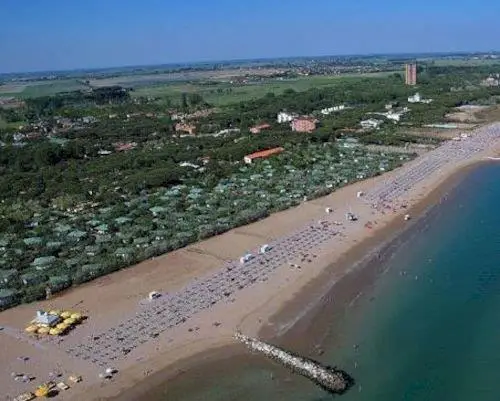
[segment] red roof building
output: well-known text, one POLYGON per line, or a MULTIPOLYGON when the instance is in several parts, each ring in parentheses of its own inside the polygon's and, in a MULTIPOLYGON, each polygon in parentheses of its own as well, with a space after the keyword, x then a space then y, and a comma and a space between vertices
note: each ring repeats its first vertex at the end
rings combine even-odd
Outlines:
POLYGON ((120 152, 127 151, 135 148, 136 146, 137 148, 137 143, 133 142, 127 143, 118 142, 120 143, 114 143, 113 146, 115 147, 115 151, 120 152))
POLYGON ((248 164, 252 163, 255 159, 267 158, 273 155, 275 155, 283 152, 285 148, 279 147, 275 148, 274 148, 266 150, 255 152, 244 157, 244 162, 248 164))
POLYGON ((292 131, 301 132, 305 132, 309 133, 315 130, 316 128, 316 124, 317 120, 313 118, 307 117, 303 117, 301 118, 297 118, 292 121, 291 124, 292 131))
POLYGON ((264 124, 255 125, 257 126, 252 127, 249 129, 251 133, 256 134, 260 133, 262 130, 271 128, 271 125, 266 123, 262 123, 264 124))
POLYGON ((178 132, 186 132, 190 134, 190 135, 194 135, 195 134, 196 126, 184 123, 177 123, 175 126, 175 131, 178 132))

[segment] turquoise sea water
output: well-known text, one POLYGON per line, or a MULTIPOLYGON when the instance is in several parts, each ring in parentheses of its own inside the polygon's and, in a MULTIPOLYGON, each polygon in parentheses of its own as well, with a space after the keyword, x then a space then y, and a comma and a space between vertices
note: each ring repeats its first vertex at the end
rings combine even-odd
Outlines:
MULTIPOLYGON (((343 368, 354 376, 357 384, 345 395, 335 398, 347 401, 487 401, 500 399, 500 165, 488 164, 473 170, 466 178, 434 212, 406 243, 402 244, 389 260, 382 262, 387 270, 368 287, 353 305, 349 306, 324 338, 325 354, 315 358, 343 368)), ((246 363, 240 359, 232 365, 230 360, 213 367, 217 375, 203 376, 193 375, 191 382, 172 383, 149 399, 190 401, 269 400, 313 401, 332 400, 331 396, 318 389, 306 379, 290 374, 272 363, 257 357, 249 357, 246 363)), ((317 319, 332 319, 326 310, 318 315, 317 319)))

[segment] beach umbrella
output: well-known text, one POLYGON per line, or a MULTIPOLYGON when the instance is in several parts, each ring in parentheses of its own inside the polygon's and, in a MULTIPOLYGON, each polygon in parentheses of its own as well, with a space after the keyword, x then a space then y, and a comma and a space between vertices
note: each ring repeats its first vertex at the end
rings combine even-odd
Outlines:
POLYGON ((75 321, 80 321, 82 319, 82 315, 79 313, 73 313, 71 316, 72 319, 75 319, 75 321))
POLYGON ((35 395, 38 397, 47 397, 49 393, 49 387, 45 384, 39 386, 38 387, 35 391, 35 395))
POLYGON ((31 333, 35 333, 38 329, 39 328, 35 325, 31 325, 25 328, 25 330, 26 332, 31 333))
POLYGON ((39 334, 45 334, 49 333, 50 329, 47 327, 40 327, 37 332, 39 334))

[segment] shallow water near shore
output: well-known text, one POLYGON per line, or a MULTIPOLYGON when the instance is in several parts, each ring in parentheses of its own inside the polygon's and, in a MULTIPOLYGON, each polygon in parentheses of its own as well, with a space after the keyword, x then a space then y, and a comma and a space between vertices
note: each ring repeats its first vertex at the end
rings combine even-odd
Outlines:
MULTIPOLYGON (((473 169, 442 203, 405 235, 405 239, 389 257, 380 259, 376 278, 359 290, 361 294, 334 312, 330 301, 318 309, 311 320, 312 327, 303 331, 299 346, 297 338, 284 339, 284 344, 324 363, 338 366, 354 376, 356 384, 349 392, 339 398, 347 401, 464 400, 486 401, 498 399, 498 374, 500 367, 498 344, 500 335, 500 164, 485 164, 473 169), (324 353, 319 356, 314 347, 320 343, 324 353)), ((211 365, 210 369, 194 369, 174 381, 149 391, 144 399, 189 401, 270 400, 312 401, 331 400, 331 396, 316 387, 306 379, 292 374, 261 357, 249 354, 230 358, 211 365)), ((328 297, 335 302, 336 287, 328 297)))

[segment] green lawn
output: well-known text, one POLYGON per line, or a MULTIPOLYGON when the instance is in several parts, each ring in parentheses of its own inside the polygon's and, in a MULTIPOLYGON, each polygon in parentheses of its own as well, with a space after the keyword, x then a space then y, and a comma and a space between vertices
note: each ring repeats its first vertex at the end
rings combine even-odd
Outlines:
POLYGON ((23 125, 27 122, 20 121, 14 122, 7 122, 2 118, 0 116, 0 129, 14 128, 16 129, 21 125, 23 125))
POLYGON ((359 74, 332 76, 315 76, 281 80, 276 79, 253 83, 246 84, 212 83, 203 84, 185 83, 174 83, 141 87, 132 92, 132 96, 147 96, 171 98, 178 102, 182 93, 199 93, 209 103, 215 105, 225 105, 237 102, 260 98, 271 92, 275 94, 280 94, 287 89, 293 89, 297 91, 304 91, 316 87, 320 87, 333 86, 342 79, 358 78, 363 76, 370 77, 383 77, 393 73, 375 73, 371 74, 359 74))

